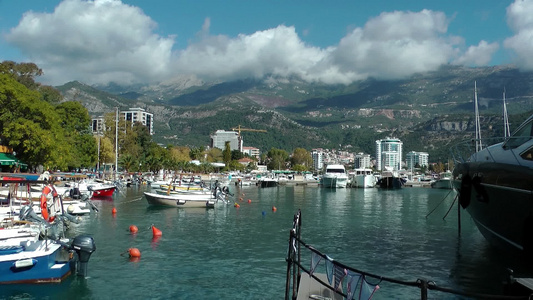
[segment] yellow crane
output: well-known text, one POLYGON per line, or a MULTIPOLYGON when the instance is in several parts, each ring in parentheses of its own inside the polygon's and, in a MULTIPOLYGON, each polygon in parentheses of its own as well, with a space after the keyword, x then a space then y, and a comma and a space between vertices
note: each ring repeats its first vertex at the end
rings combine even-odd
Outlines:
POLYGON ((245 131, 258 132, 268 132, 265 130, 255 129, 245 128, 240 126, 242 125, 238 125, 238 126, 231 129, 232 130, 237 131, 238 133, 239 139, 241 136, 241 131, 245 131))

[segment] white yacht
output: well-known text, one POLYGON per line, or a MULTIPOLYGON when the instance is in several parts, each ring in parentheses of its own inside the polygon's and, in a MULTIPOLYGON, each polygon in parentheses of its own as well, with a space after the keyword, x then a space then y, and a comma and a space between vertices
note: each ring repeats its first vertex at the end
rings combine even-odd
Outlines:
POLYGON ((322 186, 330 188, 346 188, 348 181, 348 176, 345 169, 343 165, 332 164, 327 166, 324 174, 322 177, 322 186))
POLYGON ((353 176, 352 175, 351 183, 352 187, 364 188, 368 188, 375 187, 377 180, 376 176, 374 176, 372 169, 364 168, 359 168, 354 170, 355 172, 353 176))

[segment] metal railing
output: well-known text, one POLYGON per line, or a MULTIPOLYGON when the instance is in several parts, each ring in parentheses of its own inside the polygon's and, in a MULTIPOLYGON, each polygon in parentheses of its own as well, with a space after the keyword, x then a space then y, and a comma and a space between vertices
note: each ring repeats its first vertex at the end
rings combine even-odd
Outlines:
MULTIPOLYGON (((294 216, 293 227, 290 231, 290 235, 288 251, 286 260, 287 264, 285 300, 293 299, 297 299, 302 273, 306 273, 311 278, 317 282, 323 287, 328 289, 333 293, 344 299, 354 299, 351 293, 347 292, 347 283, 343 281, 346 276, 342 276, 342 278, 335 278, 327 282, 315 275, 315 271, 305 267, 302 261, 303 252, 310 257, 314 255, 319 261, 330 264, 330 270, 341 270, 345 274, 357 274, 374 282, 386 282, 419 289, 420 291, 420 299, 424 300, 428 299, 428 291, 433 290, 449 294, 477 299, 533 299, 533 294, 525 296, 496 295, 466 292, 438 286, 434 281, 420 278, 413 281, 406 281, 370 273, 351 267, 330 258, 325 254, 314 248, 301 240, 301 223, 302 225, 301 211, 299 210, 294 216)), ((315 299, 324 299, 319 295, 312 295, 318 297, 315 299)), ((316 270, 316 266, 313 268, 313 262, 310 263, 311 267, 316 270)), ((325 266, 326 270, 329 267, 325 266)))

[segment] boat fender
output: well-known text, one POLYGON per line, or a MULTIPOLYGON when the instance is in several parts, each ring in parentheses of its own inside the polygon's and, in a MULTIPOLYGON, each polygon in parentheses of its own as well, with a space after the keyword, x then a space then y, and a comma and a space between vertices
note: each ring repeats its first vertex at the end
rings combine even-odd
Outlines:
POLYGON ((485 188, 481 185, 482 179, 482 174, 477 174, 476 172, 472 178, 472 187, 475 189, 477 197, 476 200, 480 202, 488 203, 489 201, 489 196, 485 188))
POLYGON ((13 263, 11 267, 11 270, 15 272, 17 271, 26 270, 33 267, 33 266, 37 264, 37 260, 36 259, 28 258, 29 259, 24 259, 18 260, 13 263))
POLYGON ((44 219, 49 222, 51 222, 56 218, 52 216, 51 217, 48 211, 48 206, 47 202, 48 202, 47 196, 51 194, 53 198, 55 201, 55 197, 59 197, 54 187, 50 185, 43 187, 42 193, 40 197, 40 202, 41 214, 44 219))
POLYGON ((463 175, 459 191, 459 204, 465 209, 469 206, 470 202, 471 193, 472 185, 472 180, 468 173, 467 173, 463 175))

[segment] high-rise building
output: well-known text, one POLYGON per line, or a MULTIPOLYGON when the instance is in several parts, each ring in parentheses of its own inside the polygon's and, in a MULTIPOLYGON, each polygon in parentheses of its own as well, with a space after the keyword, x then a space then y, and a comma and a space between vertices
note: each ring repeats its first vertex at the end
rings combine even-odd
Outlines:
POLYGON ((131 122, 132 127, 134 123, 139 122, 141 123, 149 129, 150 135, 153 135, 153 114, 149 113, 147 113, 144 109, 140 108, 131 108, 127 111, 122 111, 121 114, 123 118, 126 122, 131 122))
POLYGON ((369 154, 365 154, 361 152, 356 154, 354 160, 354 168, 357 169, 367 169, 371 168, 371 158, 369 154))
POLYGON ((384 138, 386 139, 376 140, 376 169, 383 171, 387 167, 391 168, 394 170, 401 170, 402 154, 402 149, 403 143, 399 139, 395 138, 384 138))
POLYGON ((323 152, 321 149, 313 149, 311 153, 313 164, 315 170, 320 170, 322 169, 324 165, 323 158, 324 153, 323 152))
POLYGON ((406 154, 407 169, 411 169, 415 168, 418 163, 419 168, 420 167, 427 167, 429 164, 429 154, 425 152, 419 152, 411 151, 406 154))
POLYGON ((223 150, 225 149, 225 144, 226 142, 230 142, 230 148, 233 152, 233 150, 239 150, 239 152, 242 148, 241 144, 242 140, 240 140, 237 132, 233 131, 218 130, 212 135, 211 136, 211 147, 215 147, 220 149, 223 150))

